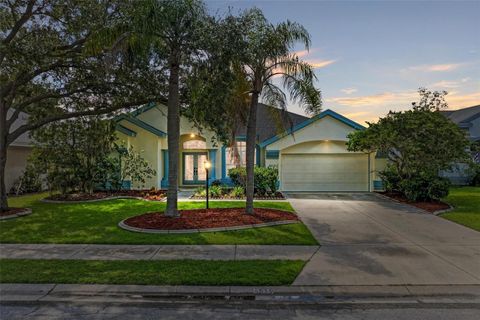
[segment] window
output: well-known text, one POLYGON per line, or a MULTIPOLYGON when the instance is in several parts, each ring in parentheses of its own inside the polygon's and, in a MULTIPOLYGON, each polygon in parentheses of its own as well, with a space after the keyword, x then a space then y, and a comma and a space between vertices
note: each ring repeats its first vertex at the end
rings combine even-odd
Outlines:
POLYGON ((205 149, 207 148, 206 143, 205 141, 199 140, 190 140, 183 143, 183 149, 205 149))
MULTIPOLYGON (((236 143, 238 154, 237 158, 233 152, 233 148, 227 148, 225 149, 226 155, 226 172, 228 175, 228 170, 235 167, 240 166, 246 166, 246 142, 244 141, 237 141, 236 143)), ((254 156, 255 160, 256 163, 256 152, 254 156)))

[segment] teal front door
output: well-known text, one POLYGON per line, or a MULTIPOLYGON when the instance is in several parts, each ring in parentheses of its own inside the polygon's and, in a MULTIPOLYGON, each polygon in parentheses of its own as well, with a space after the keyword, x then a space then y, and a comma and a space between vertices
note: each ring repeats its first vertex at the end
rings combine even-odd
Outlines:
POLYGON ((207 153, 197 152, 191 152, 187 153, 183 153, 183 184, 188 185, 200 184, 204 184, 206 179, 206 174, 205 163, 207 160, 207 153))

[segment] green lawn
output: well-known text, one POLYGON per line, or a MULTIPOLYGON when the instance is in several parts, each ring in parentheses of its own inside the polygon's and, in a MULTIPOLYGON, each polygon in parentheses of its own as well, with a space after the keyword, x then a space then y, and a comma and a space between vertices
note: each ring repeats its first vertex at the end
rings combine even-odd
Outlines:
POLYGON ((452 211, 442 214, 441 216, 449 220, 453 221, 471 228, 480 231, 480 187, 457 187, 451 189, 449 196, 444 199, 442 199, 456 208, 452 211))
MULTIPOLYGON (((76 243, 131 244, 275 244, 298 245, 316 245, 317 243, 306 226, 301 223, 288 225, 236 231, 208 233, 163 235, 159 234, 145 234, 126 231, 116 226, 120 221, 128 217, 151 211, 163 211, 166 203, 160 202, 150 202, 128 199, 114 200, 82 204, 50 204, 39 202, 47 194, 38 194, 12 198, 8 200, 11 207, 29 207, 34 210, 31 215, 11 220, 0 221, 0 243, 76 243)), ((266 207, 294 211, 288 202, 255 202, 256 207, 266 207)), ((245 202, 221 201, 211 201, 211 207, 236 207, 243 206, 245 202)), ((204 208, 204 202, 179 202, 180 209, 204 208)))
POLYGON ((290 285, 304 266, 304 261, 268 260, 222 261, 179 260, 163 261, 101 261, 71 260, 0 260, 0 283, 70 283, 93 284, 125 284, 158 285, 290 285))

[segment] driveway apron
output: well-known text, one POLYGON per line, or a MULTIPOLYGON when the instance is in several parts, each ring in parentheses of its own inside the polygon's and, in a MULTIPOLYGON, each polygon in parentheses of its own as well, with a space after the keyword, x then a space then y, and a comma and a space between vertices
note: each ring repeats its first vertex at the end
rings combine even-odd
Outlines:
POLYGON ((385 199, 377 195, 356 193, 348 194, 334 194, 322 193, 314 194, 299 193, 288 195, 289 200, 299 215, 322 246, 307 264, 293 285, 453 285, 457 284, 468 285, 480 285, 480 232, 465 227, 412 207, 385 199))

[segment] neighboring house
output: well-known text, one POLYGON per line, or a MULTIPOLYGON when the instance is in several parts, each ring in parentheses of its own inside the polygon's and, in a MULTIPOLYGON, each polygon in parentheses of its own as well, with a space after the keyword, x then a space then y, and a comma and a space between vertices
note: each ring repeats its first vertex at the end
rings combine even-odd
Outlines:
MULTIPOLYGON (((375 167, 376 162, 375 155, 358 152, 350 152, 346 150, 347 135, 352 131, 365 129, 361 125, 331 110, 327 110, 311 118, 304 117, 293 113, 289 113, 292 124, 284 119, 284 127, 287 128, 282 134, 278 134, 278 126, 272 113, 280 111, 261 104, 258 109, 257 122, 258 141, 255 158, 258 166, 277 165, 279 170, 279 185, 281 191, 373 191, 374 180, 378 180, 375 167)), ((141 152, 157 172, 156 176, 148 180, 145 187, 167 188, 168 184, 168 163, 166 106, 150 104, 130 113, 122 115, 117 118, 118 137, 127 147, 131 146, 136 150, 141 152)), ((217 179, 229 184, 228 169, 236 165, 228 147, 214 141, 214 133, 205 130, 200 134, 190 121, 182 116, 180 127, 179 185, 184 186, 204 185, 206 177, 204 163, 207 159, 213 164, 210 173, 210 182, 217 179)), ((245 164, 245 130, 241 129, 238 134, 236 143, 239 150, 241 166, 245 164)), ((139 188, 134 184, 131 188, 139 188)))
MULTIPOLYGON (((24 134, 19 137, 8 147, 7 152, 7 159, 5 177, 6 190, 9 192, 15 182, 23 173, 26 167, 28 157, 32 149, 32 145, 28 134, 24 134)), ((10 132, 14 130, 20 126, 26 123, 27 119, 27 115, 24 113, 20 113, 19 117, 12 125, 10 132)), ((12 111, 9 109, 7 115, 8 119, 10 116, 12 111)))
MULTIPOLYGON (((480 142, 480 105, 470 107, 456 110, 451 110, 441 111, 445 116, 459 126, 460 129, 464 130, 465 134, 470 141, 475 142, 480 142)), ((464 185, 469 183, 471 178, 471 174, 468 169, 468 166, 464 164, 456 164, 451 171, 442 172, 441 175, 450 179, 453 184, 464 185)), ((480 164, 480 158, 478 154, 474 154, 473 157, 476 162, 480 164)))

